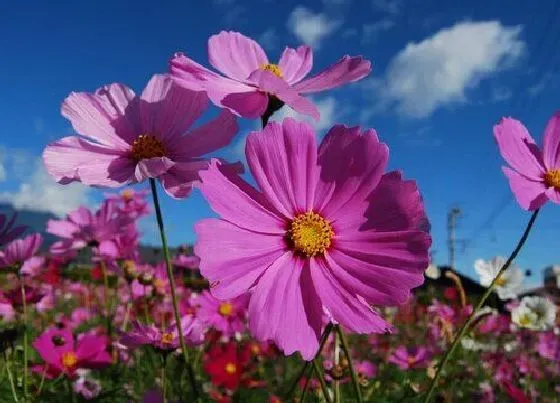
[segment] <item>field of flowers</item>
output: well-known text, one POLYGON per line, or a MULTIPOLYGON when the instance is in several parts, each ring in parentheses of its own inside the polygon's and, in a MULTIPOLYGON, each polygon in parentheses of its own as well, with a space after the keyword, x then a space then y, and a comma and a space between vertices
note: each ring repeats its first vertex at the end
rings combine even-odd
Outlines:
POLYGON ((359 80, 370 74, 371 63, 361 57, 346 56, 313 77, 306 78, 313 64, 310 47, 286 48, 278 64, 271 63, 258 43, 238 33, 224 31, 209 38, 209 62, 222 76, 180 53, 171 57, 169 73, 154 75, 140 95, 121 83, 107 84, 93 93, 73 92, 62 103, 62 113, 77 133, 46 146, 43 157, 48 172, 62 185, 77 181, 93 187, 116 188, 144 183, 145 190, 129 187, 109 194, 96 210, 81 207, 59 220, 50 220, 45 231, 59 239, 45 249, 42 235, 18 226, 17 217, 0 216, 1 401, 209 402, 431 402, 557 402, 560 394, 560 334, 554 301, 538 296, 518 298, 524 275, 514 264, 545 202, 560 203, 560 112, 549 120, 541 151, 521 122, 505 117, 493 129, 498 148, 507 165, 503 170, 520 207, 532 213, 510 257, 473 262, 485 295, 470 297, 457 276, 450 274, 454 287, 423 287, 431 244, 430 227, 419 188, 400 171, 386 172, 390 151, 373 129, 335 125, 318 145, 312 125, 289 118, 278 123, 267 120, 282 107, 319 119, 318 109, 305 95, 359 80), (197 239, 193 252, 186 248, 170 253, 164 227, 169 219, 160 208, 159 197, 187 198, 193 189, 198 188, 218 217, 200 220, 195 226, 197 239), (259 119, 262 128, 248 134, 245 152, 251 183, 243 175, 243 163, 212 158, 212 153, 230 143, 237 133, 239 118, 259 119), (156 265, 147 264, 140 258, 138 220, 153 213, 160 233, 163 256, 156 265), (195 125, 211 103, 222 109, 216 118, 195 125))

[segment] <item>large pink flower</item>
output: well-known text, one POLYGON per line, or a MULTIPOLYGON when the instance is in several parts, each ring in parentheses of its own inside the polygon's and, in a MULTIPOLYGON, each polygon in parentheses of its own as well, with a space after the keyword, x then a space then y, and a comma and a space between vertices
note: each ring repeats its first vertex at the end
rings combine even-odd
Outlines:
POLYGON ((399 172, 383 174, 388 160, 388 147, 378 141, 376 133, 371 129, 361 133, 359 127, 334 126, 317 149, 315 134, 310 125, 286 118, 282 124, 270 123, 265 129, 248 135, 246 154, 249 167, 261 191, 256 190, 214 159, 209 169, 201 174, 201 191, 221 219, 206 219, 196 224, 197 242, 194 253, 201 258, 200 271, 211 282, 213 295, 222 300, 228 300, 249 292, 249 328, 259 340, 274 340, 287 355, 299 350, 305 359, 311 359, 317 351, 325 309, 332 319, 351 331, 361 333, 384 332, 390 327, 370 305, 404 304, 413 288, 423 283, 423 272, 428 264, 428 249, 432 239, 427 232, 418 227, 426 223, 423 204, 415 182, 403 181, 399 172))
POLYGON ((520 121, 510 118, 504 118, 499 124, 494 127, 494 135, 497 141, 501 155, 511 167, 504 166, 503 171, 508 178, 511 189, 522 208, 526 210, 535 210, 541 207, 546 201, 550 200, 555 203, 560 203, 560 112, 557 112, 549 121, 545 130, 542 153, 526 128, 520 121))
POLYGON ((38 274, 39 269, 44 265, 45 258, 36 255, 42 243, 43 239, 41 235, 37 233, 34 233, 22 239, 18 239, 14 240, 5 246, 0 252, 0 268, 13 268, 23 275, 32 276, 38 274))
POLYGON ((269 105, 270 95, 275 97, 273 102, 281 101, 296 111, 319 119, 319 112, 313 103, 300 94, 317 92, 337 87, 364 78, 371 70, 371 63, 361 57, 345 56, 336 63, 313 77, 304 79, 312 68, 313 56, 311 48, 307 46, 301 46, 296 49, 286 47, 277 64, 270 63, 263 49, 253 40, 239 33, 223 31, 210 37, 208 44, 209 61, 211 65, 227 77, 222 76, 209 70, 180 53, 176 54, 170 63, 171 74, 178 83, 187 88, 199 91, 206 91, 209 97, 216 105, 227 108, 240 116, 248 118, 257 118, 263 116, 269 105))
POLYGON ((207 95, 180 88, 167 75, 155 75, 148 83, 141 96, 136 96, 134 92, 122 84, 109 84, 92 93, 71 93, 62 106, 62 115, 69 119, 79 136, 66 137, 48 146, 42 155, 48 171, 60 183, 79 181, 88 185, 111 187, 140 182, 150 178, 159 178, 168 194, 179 199, 188 196, 194 182, 198 181, 198 171, 207 167, 207 161, 200 156, 228 145, 237 131, 236 118, 226 110, 215 119, 185 134, 195 121, 207 108, 207 95))
POLYGON ((193 305, 197 306, 197 318, 203 323, 213 327, 228 337, 234 336, 236 332, 242 332, 245 327, 245 321, 248 298, 244 295, 231 300, 225 300, 221 301, 212 296, 208 291, 205 291, 197 297, 193 299, 193 305))

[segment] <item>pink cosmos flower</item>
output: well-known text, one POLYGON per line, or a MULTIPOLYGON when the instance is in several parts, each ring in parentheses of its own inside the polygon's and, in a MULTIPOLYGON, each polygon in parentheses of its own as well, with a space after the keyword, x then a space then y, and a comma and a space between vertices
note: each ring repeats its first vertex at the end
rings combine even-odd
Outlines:
POLYGON ((200 271, 210 282, 213 295, 221 300, 229 300, 249 292, 249 327, 256 339, 273 341, 288 355, 298 350, 307 361, 317 352, 325 308, 332 319, 351 331, 360 333, 385 332, 390 327, 370 305, 402 304, 409 298, 410 289, 423 283, 423 272, 428 263, 429 234, 417 227, 425 218, 422 200, 414 181, 403 181, 399 172, 383 174, 388 158, 388 147, 380 142, 372 129, 361 133, 359 127, 334 126, 317 149, 315 133, 309 124, 286 118, 281 125, 271 121, 264 130, 250 133, 247 140, 246 153, 249 167, 261 191, 257 190, 214 160, 208 170, 201 173, 201 191, 220 219, 206 219, 194 225, 198 239, 194 253, 201 258, 200 271))
POLYGON ((297 112, 319 119, 319 113, 315 105, 300 94, 317 92, 333 88, 362 79, 371 72, 371 63, 361 57, 344 56, 341 60, 311 78, 304 79, 312 68, 313 56, 311 48, 307 46, 301 46, 296 49, 286 47, 278 63, 270 63, 263 49, 253 40, 237 32, 222 31, 218 34, 211 36, 208 42, 209 63, 227 77, 222 76, 209 70, 180 53, 175 54, 170 63, 170 69, 172 76, 178 83, 186 88, 206 92, 211 100, 220 107, 227 108, 237 115, 251 119, 263 116, 268 107, 279 108, 285 103, 297 112))
POLYGON ((82 205, 76 210, 68 214, 66 218, 62 220, 49 220, 47 224, 47 232, 55 235, 63 239, 54 243, 50 249, 51 253, 58 255, 67 255, 88 246, 98 250, 106 248, 113 248, 113 241, 123 228, 130 224, 131 218, 117 214, 113 203, 105 200, 97 211, 93 212, 82 205))
POLYGON ((510 316, 498 313, 492 313, 484 318, 477 327, 478 332, 482 334, 494 334, 496 335, 508 332, 510 327, 511 321, 510 316))
POLYGON ((374 363, 370 362, 371 361, 363 360, 365 361, 360 361, 356 362, 355 367, 358 376, 363 379, 370 379, 375 377, 377 373, 377 368, 374 363))
POLYGON ((35 256, 41 246, 43 239, 41 235, 37 233, 34 233, 22 239, 17 239, 12 241, 3 248, 0 252, 0 268, 16 268, 22 275, 31 276, 38 274, 40 268, 44 265, 45 259, 44 257, 35 256))
POLYGON ((105 195, 107 199, 116 204, 117 209, 120 213, 129 215, 136 219, 150 214, 149 204, 146 200, 146 196, 150 193, 146 190, 135 191, 131 189, 126 189, 118 194, 110 193, 105 195))
POLYGON ((560 203, 560 112, 557 113, 550 119, 545 130, 542 151, 538 148, 527 129, 520 121, 510 118, 504 118, 499 124, 494 127, 494 135, 497 141, 501 155, 511 167, 503 166, 503 171, 508 178, 511 189, 521 207, 526 210, 535 210, 541 207, 546 201, 550 200, 555 203, 560 203))
MULTIPOLYGON (((47 370, 46 374, 49 379, 64 375, 71 379, 75 378, 77 374, 77 370, 86 368, 90 369, 101 368, 112 363, 111 357, 106 350, 108 341, 106 336, 89 333, 83 334, 75 341, 71 331, 67 328, 60 329, 55 327, 51 327, 44 332, 33 342, 33 346, 47 365, 47 370)), ((35 371, 41 373, 43 370, 43 366, 35 367, 35 371)))
POLYGON ((237 332, 242 332, 245 328, 245 321, 248 299, 246 294, 231 300, 219 300, 214 297, 206 290, 194 300, 193 304, 198 306, 197 313, 197 318, 207 325, 212 326, 217 330, 221 332, 226 336, 232 336, 237 332))
POLYGON ((193 255, 189 256, 181 254, 181 255, 176 256, 174 260, 173 261, 173 265, 179 268, 193 269, 197 269, 199 266, 200 262, 200 258, 197 256, 193 255))
POLYGON ((6 214, 0 214, 0 247, 8 243, 17 238, 24 233, 27 228, 26 226, 20 226, 14 227, 15 221, 17 217, 17 214, 13 214, 10 220, 8 222, 6 214))
MULTIPOLYGON (((177 326, 173 324, 165 329, 161 329, 153 324, 148 325, 144 325, 134 320, 132 324, 133 329, 122 336, 120 340, 121 344, 131 349, 135 349, 144 345, 150 345, 159 350, 166 351, 171 351, 179 348, 180 343, 177 326)), ((204 328, 199 321, 192 316, 184 316, 181 320, 182 331, 186 342, 191 345, 197 345, 202 343, 204 339, 204 328)))
POLYGON ((79 394, 85 398, 83 399, 89 400, 94 399, 100 394, 101 390, 101 383, 86 376, 81 376, 73 382, 73 389, 75 393, 79 394))
POLYGON ((137 96, 132 90, 122 84, 109 84, 92 93, 71 93, 62 106, 62 113, 72 124, 79 136, 66 137, 48 146, 45 150, 43 156, 48 172, 60 183, 66 184, 75 181, 94 186, 114 187, 141 182, 149 178, 159 178, 168 194, 177 198, 187 197, 198 178, 198 171, 207 167, 207 162, 201 156, 229 144, 237 130, 236 118, 229 112, 224 110, 216 119, 185 134, 192 125, 206 110, 208 101, 204 94, 187 90, 177 86, 167 75, 155 75, 148 83, 141 96, 137 96))
POLYGON ((393 363, 403 370, 413 369, 420 368, 426 368, 429 363, 430 355, 428 351, 425 347, 419 346, 421 347, 408 348, 404 346, 399 346, 388 359, 389 363, 393 363))
POLYGON ((539 333, 538 337, 538 341, 536 349, 540 356, 553 361, 560 362, 560 336, 556 335, 551 331, 539 333))

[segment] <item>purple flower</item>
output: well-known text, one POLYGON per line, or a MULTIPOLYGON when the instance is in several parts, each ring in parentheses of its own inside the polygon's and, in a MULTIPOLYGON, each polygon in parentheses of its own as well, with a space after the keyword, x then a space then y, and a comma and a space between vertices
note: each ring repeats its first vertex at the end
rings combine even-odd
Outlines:
POLYGON ((557 112, 549 121, 545 130, 542 151, 538 148, 527 129, 520 121, 510 118, 504 118, 499 124, 494 127, 494 133, 501 155, 511 167, 503 166, 503 171, 508 178, 511 189, 521 207, 526 210, 535 210, 541 207, 546 201, 550 200, 555 203, 560 203, 560 112, 557 112))
POLYGON ((20 226, 14 227, 15 221, 17 217, 17 214, 13 214, 11 219, 7 222, 7 216, 4 214, 0 214, 0 247, 17 238, 24 233, 27 228, 26 226, 20 226))
POLYGON ((399 346, 391 355, 388 360, 391 363, 393 363, 403 370, 413 369, 420 368, 426 368, 429 363, 430 355, 427 349, 423 346, 408 348, 404 346, 399 346))
POLYGON ((199 267, 200 261, 199 257, 198 257, 194 255, 189 256, 181 254, 181 255, 176 256, 174 260, 173 261, 173 265, 179 268, 193 269, 197 269, 199 267))
POLYGON ((100 394, 101 390, 101 383, 98 381, 89 378, 85 376, 80 376, 77 380, 73 382, 73 389, 75 393, 82 395, 85 399, 90 400, 96 398, 100 394))
MULTIPOLYGON (((153 324, 148 325, 144 325, 134 320, 132 324, 133 329, 122 336, 120 340, 121 344, 131 349, 135 349, 144 345, 150 345, 159 350, 166 351, 171 351, 179 348, 180 343, 177 326, 174 324, 162 330, 153 324)), ((189 315, 182 318, 181 323, 183 333, 186 342, 192 345, 197 345, 202 343, 204 338, 204 329, 200 322, 189 315)))
POLYGON ((225 110, 215 119, 185 134, 196 120, 203 114, 207 107, 207 98, 203 93, 190 91, 173 84, 172 80, 166 75, 155 75, 148 83, 140 97, 123 84, 110 84, 99 89, 94 93, 71 93, 62 106, 62 113, 72 124, 79 136, 66 137, 48 146, 42 155, 48 171, 59 183, 65 184, 75 181, 94 186, 114 187, 141 182, 149 178, 159 178, 166 192, 173 197, 182 198, 188 196, 194 183, 198 180, 198 172, 209 164, 201 156, 229 144, 237 130, 236 118, 229 112, 225 110))
POLYGON ((232 336, 237 332, 242 332, 245 328, 245 320, 248 301, 248 297, 244 295, 231 300, 219 300, 214 297, 207 290, 194 300, 193 304, 198 305, 197 314, 197 318, 206 325, 212 326, 221 332, 226 336, 232 336))
POLYGON ((44 264, 45 260, 44 257, 35 256, 41 246, 43 239, 41 235, 37 233, 34 233, 22 239, 17 239, 12 241, 4 247, 0 253, 0 268, 13 268, 19 271, 22 275, 31 276, 38 274, 39 270, 44 264))
POLYGON ((176 54, 170 62, 171 74, 178 83, 186 88, 198 91, 205 91, 210 99, 217 105, 228 109, 240 116, 248 118, 257 118, 263 115, 267 109, 272 95, 298 112, 319 119, 319 113, 315 105, 300 94, 317 92, 333 88, 362 79, 371 72, 371 63, 361 57, 345 56, 336 63, 311 78, 304 79, 311 70, 313 62, 312 49, 307 46, 301 46, 296 49, 286 47, 278 63, 270 63, 263 49, 253 40, 237 32, 222 31, 218 34, 211 36, 208 42, 209 63, 227 77, 222 76, 209 70, 180 53, 176 54))
POLYGON ((550 330, 549 332, 543 332, 538 335, 538 343, 536 347, 537 351, 542 357, 553 361, 560 362, 560 337, 550 330))

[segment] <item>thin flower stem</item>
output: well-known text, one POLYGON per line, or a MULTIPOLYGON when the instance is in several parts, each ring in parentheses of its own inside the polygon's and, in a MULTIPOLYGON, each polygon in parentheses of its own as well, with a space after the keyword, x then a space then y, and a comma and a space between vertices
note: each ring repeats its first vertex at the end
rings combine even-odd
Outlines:
MULTIPOLYGON (((340 352, 340 347, 339 333, 335 331, 334 338, 334 366, 335 368, 339 366, 340 352)), ((335 403, 341 403, 340 382, 337 378, 336 380, 335 378, 333 386, 334 390, 334 399, 335 403)))
POLYGON ((164 255, 166 266, 168 279, 170 284, 170 288, 174 315, 179 337, 181 348, 187 369, 188 375, 192 390, 193 390, 194 400, 198 401, 198 390, 194 373, 189 359, 189 355, 187 350, 180 318, 177 301, 174 277, 168 249, 163 220, 157 194, 156 183, 154 179, 150 178, 149 180, 156 214, 156 218, 160 233, 164 255))
POLYGON ((7 350, 4 350, 4 356, 6 368, 10 384, 13 400, 17 403, 19 402, 15 387, 14 379, 10 368, 10 362, 8 356, 7 350))
POLYGON ((340 325, 338 325, 334 328, 339 336, 341 342, 342 348, 346 357, 351 375, 352 381, 354 388, 357 400, 359 403, 363 402, 360 386, 359 380, 357 375, 354 369, 353 362, 351 356, 347 339, 340 325))
POLYGON ((424 403, 428 403, 434 394, 438 382, 445 366, 453 354, 477 313, 482 307, 487 299, 493 291, 498 280, 509 267, 520 251, 527 239, 540 210, 536 209, 533 213, 517 245, 505 263, 500 269, 498 273, 477 304, 475 308, 469 316, 457 334, 452 344, 445 354, 430 385, 430 387, 423 401, 424 403))
MULTIPOLYGON (((333 327, 332 323, 329 323, 325 328, 321 337, 319 349, 315 357, 315 359, 319 357, 329 336, 331 332, 333 327)), ((298 375, 298 376, 292 386, 288 395, 292 396, 300 380, 303 376, 305 374, 306 370, 310 364, 310 362, 306 361, 304 366, 298 375)), ((313 370, 312 369, 309 375, 305 382, 300 401, 303 402, 308 388, 309 381, 313 374, 313 370)))
POLYGON ((163 399, 163 403, 167 403, 166 386, 166 361, 165 357, 162 357, 161 373, 162 391, 163 399))
POLYGON ((46 377, 46 374, 48 369, 48 365, 44 365, 44 368, 42 372, 40 384, 38 389, 36 393, 36 396, 40 396, 43 388, 46 377))
POLYGON ((107 335, 110 341, 112 338, 112 327, 111 310, 111 306, 109 293, 109 286, 108 275, 106 265, 104 261, 100 261, 100 266, 102 273, 103 277, 104 293, 105 312, 106 324, 107 335))
POLYGON ((23 382, 24 398, 27 399, 28 395, 28 386, 27 382, 28 374, 28 346, 27 323, 27 312, 26 295, 25 286, 23 278, 20 278, 20 282, 23 312, 22 313, 22 321, 24 326, 23 337, 23 382))
POLYGON ((327 403, 330 403, 330 398, 328 389, 325 381, 323 372, 318 362, 318 358, 316 358, 312 361, 313 365, 313 369, 315 373, 316 373, 319 380, 324 398, 327 403))

